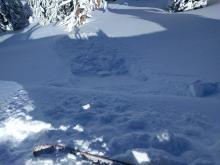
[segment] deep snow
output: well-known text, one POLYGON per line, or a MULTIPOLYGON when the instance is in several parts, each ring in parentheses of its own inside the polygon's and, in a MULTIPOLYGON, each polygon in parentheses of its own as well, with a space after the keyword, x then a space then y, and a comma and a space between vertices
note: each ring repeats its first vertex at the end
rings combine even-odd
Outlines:
POLYGON ((87 24, 71 33, 66 32, 63 28, 50 25, 42 28, 34 23, 22 31, 0 35, 0 164, 89 164, 71 155, 55 157, 33 158, 32 153, 33 145, 42 144, 62 143, 77 147, 83 150, 114 158, 135 164, 176 165, 220 165, 220 159, 220 91, 218 86, 214 91, 200 97, 195 97, 189 87, 197 80, 208 83, 220 82, 220 17, 219 13, 220 3, 210 1, 211 5, 206 8, 175 14, 170 14, 165 10, 166 0, 129 0, 123 1, 121 0, 109 5, 108 11, 96 10, 87 24))

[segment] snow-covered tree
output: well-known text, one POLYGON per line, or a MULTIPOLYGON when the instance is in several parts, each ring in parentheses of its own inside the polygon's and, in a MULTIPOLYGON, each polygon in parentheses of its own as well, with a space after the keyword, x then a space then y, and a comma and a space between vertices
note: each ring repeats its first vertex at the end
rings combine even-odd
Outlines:
POLYGON ((33 11, 33 16, 39 23, 44 25, 53 22, 59 22, 59 24, 64 25, 69 29, 67 30, 71 30, 76 26, 82 25, 85 21, 87 17, 90 17, 90 13, 96 8, 102 7, 104 3, 104 0, 27 0, 31 7, 33 11))
POLYGON ((20 0, 0 0, 0 31, 6 31, 17 30, 24 27, 28 24, 28 20, 26 15, 25 10, 20 0))
POLYGON ((175 12, 184 11, 195 9, 205 7, 207 4, 207 0, 170 0, 168 6, 168 7, 171 12, 175 12))

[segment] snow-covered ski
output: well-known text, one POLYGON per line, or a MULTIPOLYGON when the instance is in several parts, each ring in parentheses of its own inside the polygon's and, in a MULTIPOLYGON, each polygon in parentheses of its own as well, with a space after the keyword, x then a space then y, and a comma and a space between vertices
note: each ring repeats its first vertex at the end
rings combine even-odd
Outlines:
POLYGON ((71 147, 59 144, 53 144, 55 145, 47 144, 40 144, 42 145, 38 145, 33 148, 33 155, 36 157, 43 155, 50 154, 69 154, 67 153, 72 154, 76 156, 81 156, 82 158, 92 162, 93 164, 102 165, 132 165, 132 164, 124 162, 117 160, 112 159, 104 156, 97 155, 82 151, 78 149, 75 149, 71 147))

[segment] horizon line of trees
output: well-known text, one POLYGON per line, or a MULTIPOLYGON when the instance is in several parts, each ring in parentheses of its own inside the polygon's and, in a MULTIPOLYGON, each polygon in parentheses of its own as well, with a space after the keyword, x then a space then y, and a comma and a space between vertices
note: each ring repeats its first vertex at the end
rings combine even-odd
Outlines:
MULTIPOLYGON (((0 0, 0 31, 12 31, 17 30, 23 28, 29 24, 29 18, 31 17, 41 25, 45 25, 51 23, 58 23, 58 24, 66 27, 70 31, 76 27, 80 26, 85 23, 86 19, 91 16, 92 11, 98 8, 107 7, 107 1, 116 1, 114 0, 0 0)), ((168 10, 171 12, 178 12, 200 8, 206 6, 209 0, 168 0, 168 10)))

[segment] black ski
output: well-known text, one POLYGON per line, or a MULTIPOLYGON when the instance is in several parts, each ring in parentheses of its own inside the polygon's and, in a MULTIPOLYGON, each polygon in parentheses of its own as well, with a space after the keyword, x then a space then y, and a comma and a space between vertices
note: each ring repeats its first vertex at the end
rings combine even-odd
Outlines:
POLYGON ((92 162, 93 164, 102 165, 132 165, 132 164, 124 162, 117 160, 112 159, 104 156, 97 155, 82 151, 78 149, 74 149, 74 148, 59 144, 52 145, 50 144, 41 144, 43 145, 38 145, 34 147, 33 151, 33 155, 36 157, 37 157, 41 155, 52 154, 68 154, 68 153, 72 154, 76 156, 81 156, 82 158, 92 162))

